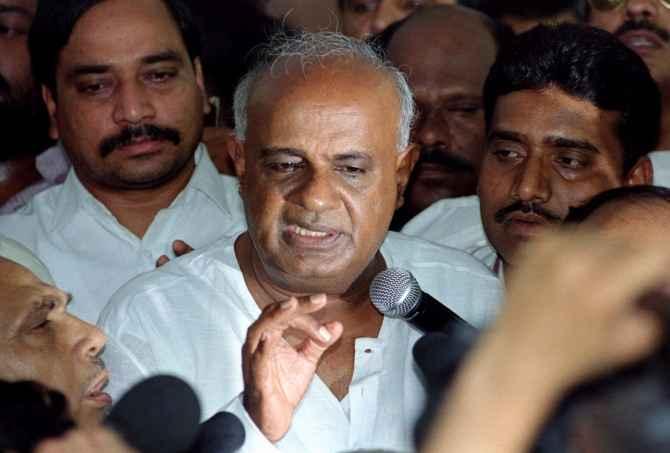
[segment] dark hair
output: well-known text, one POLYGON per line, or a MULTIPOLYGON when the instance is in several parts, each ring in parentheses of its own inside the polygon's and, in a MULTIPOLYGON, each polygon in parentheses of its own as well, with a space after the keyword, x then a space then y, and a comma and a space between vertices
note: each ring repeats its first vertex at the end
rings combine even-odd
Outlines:
POLYGON ((565 12, 572 11, 578 19, 582 20, 585 0, 503 0, 458 0, 460 5, 476 9, 493 18, 499 19, 503 16, 508 15, 529 19, 542 19, 551 17, 565 12))
MULTIPOLYGON (((47 86, 56 96, 56 71, 61 50, 68 44, 72 32, 79 19, 92 8, 105 0, 40 0, 29 34, 28 44, 34 77, 37 82, 47 86)), ((176 23, 180 32, 189 56, 193 60, 201 55, 201 46, 200 35, 189 9, 182 0, 161 0, 165 4, 176 23)))
POLYGON ((10 450, 20 453, 29 453, 41 441, 47 438, 60 436, 68 430, 75 426, 70 416, 66 399, 60 392, 52 391, 38 383, 26 381, 11 383, 4 381, 0 381, 0 451, 10 450))
POLYGON ((660 92, 643 60, 608 32, 583 25, 563 24, 556 26, 539 26, 518 36, 498 54, 497 60, 492 67, 484 87, 484 102, 487 131, 491 126, 491 122, 498 98, 513 92, 528 90, 539 90, 555 87, 576 98, 588 101, 602 110, 618 112, 620 115, 616 131, 623 148, 623 171, 627 172, 633 167, 640 157, 654 150, 659 139, 661 111, 661 97, 660 92))
POLYGON ((637 203, 642 203, 652 201, 658 201, 670 203, 670 188, 656 186, 642 185, 624 186, 612 189, 599 193, 582 206, 570 208, 570 210, 564 221, 566 223, 580 223, 587 219, 593 213, 605 205, 612 202, 627 201, 637 203))
MULTIPOLYGON (((445 10, 454 7, 449 5, 437 5, 435 6, 423 7, 418 9, 410 15, 403 19, 390 25, 381 32, 369 39, 378 47, 387 53, 391 42, 397 31, 400 29, 408 22, 418 15, 424 15, 429 14, 432 9, 445 10)), ((482 22, 485 28, 489 31, 493 38, 498 49, 504 47, 513 38, 514 33, 510 27, 486 15, 481 15, 482 22)))

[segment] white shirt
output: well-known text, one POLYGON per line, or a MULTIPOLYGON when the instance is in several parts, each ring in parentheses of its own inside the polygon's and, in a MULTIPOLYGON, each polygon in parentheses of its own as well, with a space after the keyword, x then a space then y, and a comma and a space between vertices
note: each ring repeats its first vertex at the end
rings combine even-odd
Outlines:
MULTIPOLYGON (((404 226, 401 233, 411 236, 415 236, 442 245, 462 250, 470 254, 486 265, 489 269, 494 270, 498 258, 497 253, 486 237, 480 213, 480 205, 478 196, 442 199, 436 202, 421 212, 404 226)), ((502 272, 502 266, 498 266, 498 273, 502 272)))
POLYGON ((189 183, 168 208, 159 211, 141 240, 118 222, 111 212, 85 189, 72 169, 63 184, 52 187, 38 194, 26 205, 14 213, 0 217, 0 233, 18 241, 26 246, 44 262, 60 288, 72 294, 71 312, 86 321, 95 323, 101 310, 114 292, 134 276, 154 268, 156 260, 163 254, 173 256, 171 245, 174 240, 182 239, 195 248, 200 248, 227 234, 233 234, 246 228, 236 179, 219 174, 211 161, 204 145, 200 145, 194 157, 197 166, 189 183))
POLYGON ((657 186, 670 187, 670 151, 656 151, 649 154, 648 156, 652 163, 653 169, 653 184, 657 186))
MULTIPOLYGON (((155 271, 136 278, 116 293, 101 315, 99 326, 110 336, 104 358, 111 371, 110 393, 116 398, 132 385, 146 377, 158 373, 169 373, 183 378, 195 388, 203 403, 205 420, 222 409, 233 412, 243 421, 247 438, 242 452, 284 452, 297 453, 338 452, 366 448, 376 448, 404 451, 411 451, 413 427, 423 407, 424 397, 422 384, 412 357, 412 347, 421 334, 406 322, 389 318, 384 319, 378 338, 360 338, 356 340, 353 378, 347 398, 340 403, 319 377, 315 377, 294 416, 291 429, 281 441, 273 445, 260 432, 244 410, 241 398, 244 386, 241 365, 241 350, 249 326, 259 317, 261 312, 248 290, 234 253, 234 239, 226 238, 203 250, 184 256, 155 271)), ((482 325, 494 316, 502 296, 499 282, 486 268, 467 254, 396 233, 390 233, 380 249, 388 267, 398 267, 410 270, 426 292, 443 301, 454 311, 473 324, 482 325)))
POLYGON ((65 180, 70 166, 70 162, 68 157, 60 142, 41 153, 35 158, 35 166, 37 171, 43 179, 25 188, 6 201, 0 208, 0 214, 7 214, 13 212, 20 207, 26 204, 35 195, 57 184, 62 184, 65 180))

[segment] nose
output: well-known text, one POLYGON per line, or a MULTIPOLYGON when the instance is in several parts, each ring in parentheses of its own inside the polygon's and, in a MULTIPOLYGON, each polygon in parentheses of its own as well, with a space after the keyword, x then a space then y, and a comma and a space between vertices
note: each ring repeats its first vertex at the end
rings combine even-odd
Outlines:
POLYGON ((76 345, 81 358, 88 360, 94 359, 99 356, 107 341, 106 335, 97 327, 79 319, 73 317, 73 321, 76 325, 77 332, 76 345))
POLYGON ((415 128, 414 141, 423 146, 430 146, 441 143, 450 148, 451 142, 451 127, 449 121, 443 118, 438 120, 438 114, 429 111, 420 118, 415 128))
POLYGON ((339 197, 337 189, 331 179, 333 176, 321 172, 313 171, 310 175, 306 176, 304 183, 297 187, 294 193, 294 198, 296 203, 308 211, 314 213, 318 213, 327 211, 336 208, 339 202, 339 197))
POLYGON ((146 88, 139 83, 132 81, 121 84, 118 89, 116 96, 116 102, 114 110, 114 121, 118 124, 137 124, 147 119, 155 117, 156 112, 151 97, 146 88))
POLYGON ((525 165, 520 166, 514 182, 513 191, 512 195, 514 199, 526 202, 535 202, 544 203, 548 201, 551 195, 550 185, 543 169, 542 160, 531 158, 526 161, 525 165))
POLYGON ((650 19, 658 15, 658 11, 660 0, 628 0, 626 7, 626 13, 629 19, 650 19))

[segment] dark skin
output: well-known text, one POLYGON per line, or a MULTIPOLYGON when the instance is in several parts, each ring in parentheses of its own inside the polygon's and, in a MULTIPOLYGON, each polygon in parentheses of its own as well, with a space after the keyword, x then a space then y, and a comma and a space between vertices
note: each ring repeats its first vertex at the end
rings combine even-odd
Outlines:
POLYGON ((487 237, 506 265, 514 265, 515 255, 520 246, 548 229, 560 224, 571 207, 581 205, 600 192, 624 185, 644 184, 651 182, 652 172, 648 159, 643 158, 626 174, 623 170, 623 149, 617 132, 618 113, 599 109, 589 102, 569 96, 556 87, 540 90, 522 90, 500 97, 497 101, 488 138, 488 146, 484 157, 478 191, 481 203, 481 214, 487 237), (534 209, 509 209, 521 203, 534 209))
POLYGON ((395 65, 407 73, 417 106, 418 114, 412 132, 412 141, 420 146, 421 152, 405 195, 405 203, 399 213, 408 220, 439 199, 475 195, 479 170, 486 140, 482 95, 484 82, 497 53, 496 43, 481 14, 466 8, 443 5, 418 12, 395 33, 389 45, 389 57, 395 65))
POLYGON ((191 60, 177 26, 161 0, 109 0, 95 5, 79 19, 66 46, 62 49, 56 71, 56 96, 44 87, 44 96, 51 118, 53 138, 62 138, 78 177, 87 190, 107 207, 122 225, 139 237, 143 237, 158 211, 167 208, 188 182, 194 170, 193 154, 202 136, 204 114, 209 111, 199 59, 191 60), (101 149, 101 143, 129 128, 140 128, 149 125, 176 131, 180 138, 177 144, 164 137, 154 137, 144 134, 136 136, 131 143, 123 143, 104 154, 101 149))
POLYGON ((343 60, 314 65, 303 78, 300 66, 290 60, 284 63, 288 72, 280 78, 262 77, 250 100, 248 134, 233 155, 246 211, 248 230, 236 243, 236 254, 248 287, 263 314, 249 329, 243 352, 243 367, 245 378, 245 407, 262 432, 272 441, 280 440, 290 428, 293 413, 316 374, 327 385, 336 398, 341 399, 348 393, 354 366, 354 343, 357 337, 377 337, 383 318, 372 306, 367 293, 371 279, 386 266, 378 250, 417 156, 413 146, 399 152, 397 144, 398 98, 389 80, 364 64, 343 60), (371 99, 369 92, 381 93, 371 99))

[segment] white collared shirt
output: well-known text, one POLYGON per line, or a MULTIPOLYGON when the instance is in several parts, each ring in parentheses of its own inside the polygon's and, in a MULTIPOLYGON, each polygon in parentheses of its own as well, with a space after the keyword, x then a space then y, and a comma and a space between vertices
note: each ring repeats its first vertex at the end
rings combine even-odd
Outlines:
MULTIPOLYGON (((241 350, 249 326, 259 317, 261 312, 248 290, 234 252, 234 239, 225 238, 205 249, 182 257, 153 272, 138 277, 116 293, 101 315, 99 326, 110 336, 104 358, 111 371, 110 393, 116 398, 135 383, 156 373, 167 373, 182 377, 196 389, 204 407, 203 420, 222 410, 229 410, 241 418, 246 431, 246 442, 241 452, 282 452, 297 453, 338 452, 367 448, 411 451, 413 427, 423 407, 424 392, 411 350, 421 333, 403 321, 385 318, 377 338, 358 338, 355 343, 354 373, 347 398, 339 402, 323 381, 316 376, 294 415, 291 429, 279 443, 273 445, 261 434, 244 410, 241 397, 244 388, 241 364, 241 350)), ((404 268, 413 273, 423 290, 440 300, 469 322, 481 326, 496 314, 502 295, 499 281, 487 268, 465 253, 391 232, 380 249, 388 267, 404 268)))
POLYGON ((653 169, 653 184, 657 186, 667 187, 670 188, 670 151, 656 151, 649 154, 648 156, 652 163, 653 169))
POLYGON ((441 245, 456 248, 470 254, 486 265, 489 269, 493 270, 497 267, 496 273, 500 274, 502 266, 496 266, 498 259, 497 253, 486 237, 480 213, 480 205, 478 196, 463 197, 443 199, 435 202, 412 219, 404 226, 401 232, 406 235, 418 237, 441 245))
POLYGON ((73 297, 70 309, 73 314, 89 322, 95 323, 101 310, 115 291, 134 276, 153 269, 158 258, 164 254, 173 257, 171 245, 175 239, 184 240, 196 249, 204 246, 227 234, 234 234, 246 228, 241 201, 239 197, 237 179, 219 174, 211 161, 204 145, 200 145, 195 154, 196 168, 188 184, 167 209, 160 210, 141 240, 118 222, 108 209, 87 191, 71 169, 64 184, 52 187, 38 194, 26 205, 14 213, 0 217, 0 233, 24 244, 45 263, 60 288, 71 293, 73 297))

